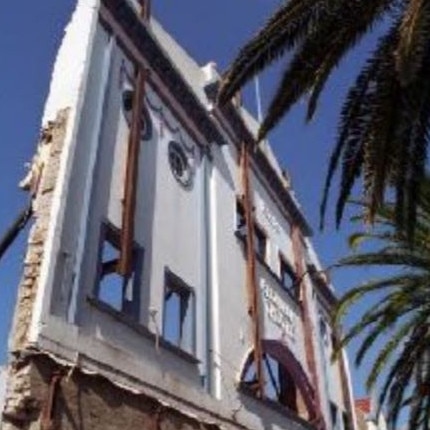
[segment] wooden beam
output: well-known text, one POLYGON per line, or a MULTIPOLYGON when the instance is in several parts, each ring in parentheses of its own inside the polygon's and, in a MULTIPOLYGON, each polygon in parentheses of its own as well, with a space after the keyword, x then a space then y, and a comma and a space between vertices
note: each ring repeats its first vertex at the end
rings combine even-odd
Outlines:
POLYGON ((124 192, 122 223, 120 242, 120 256, 118 264, 118 273, 128 278, 131 274, 133 269, 133 247, 135 227, 135 216, 137 196, 137 188, 139 168, 140 141, 141 131, 143 126, 141 113, 144 101, 145 74, 142 68, 138 68, 136 75, 133 101, 132 116, 129 139, 126 167, 125 187, 124 192))
POLYGON ((305 268, 305 255, 303 239, 300 227, 295 222, 291 228, 292 243, 296 272, 299 280, 299 284, 301 305, 301 317, 303 324, 304 332, 305 352, 308 365, 314 390, 317 416, 310 417, 317 430, 326 430, 326 426, 324 418, 322 414, 321 399, 319 388, 319 382, 316 359, 316 354, 314 344, 314 328, 312 322, 308 297, 307 285, 305 279, 307 272, 305 268))
MULTIPOLYGON (((344 430, 349 430, 354 428, 354 422, 353 405, 351 401, 351 395, 350 388, 348 380, 347 371, 347 367, 345 361, 346 357, 344 353, 342 352, 338 360, 340 368, 340 375, 343 401, 348 421, 347 428, 344 430)), ((337 332, 336 327, 331 328, 336 332, 333 337, 336 343, 340 342, 339 341, 339 337, 337 332)), ((333 345, 335 347, 337 346, 333 345)))
POLYGON ((256 259, 254 247, 254 226, 253 203, 252 193, 250 179, 250 162, 249 145, 242 143, 241 150, 241 163, 242 185, 244 194, 243 203, 246 227, 246 282, 248 294, 248 312, 252 320, 253 332, 254 360, 256 365, 257 387, 257 396, 262 398, 264 394, 264 385, 263 358, 260 329, 259 306, 259 299, 258 288, 256 280, 256 259))
POLYGON ((195 142, 202 147, 207 145, 209 141, 199 128, 199 124, 195 124, 190 115, 178 101, 173 93, 169 92, 161 76, 157 75, 148 59, 142 53, 134 41, 127 34, 125 30, 118 20, 106 6, 101 3, 100 12, 100 17, 102 25, 115 36, 120 47, 129 59, 137 66, 141 67, 148 71, 146 78, 147 83, 156 90, 158 96, 161 100, 173 113, 186 131, 195 142))

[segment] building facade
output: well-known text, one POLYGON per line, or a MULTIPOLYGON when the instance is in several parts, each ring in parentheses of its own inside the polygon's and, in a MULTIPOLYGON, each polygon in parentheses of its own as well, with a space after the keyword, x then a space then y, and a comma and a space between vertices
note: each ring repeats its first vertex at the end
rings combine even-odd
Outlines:
POLYGON ((346 357, 333 363, 330 356, 337 340, 328 315, 337 300, 312 248, 310 228, 293 193, 268 144, 254 145, 258 123, 236 100, 221 108, 215 104, 219 76, 213 64, 200 67, 149 15, 149 6, 126 0, 79 0, 58 54, 45 109, 41 138, 30 170, 22 185, 33 195, 34 224, 30 234, 10 342, 11 353, 2 429, 47 429, 190 428, 293 429, 344 430, 356 428, 346 357))
POLYGON ((358 430, 387 430, 388 428, 386 420, 382 411, 378 414, 374 399, 370 397, 363 398, 356 399, 354 403, 356 415, 356 419, 357 425, 358 430))

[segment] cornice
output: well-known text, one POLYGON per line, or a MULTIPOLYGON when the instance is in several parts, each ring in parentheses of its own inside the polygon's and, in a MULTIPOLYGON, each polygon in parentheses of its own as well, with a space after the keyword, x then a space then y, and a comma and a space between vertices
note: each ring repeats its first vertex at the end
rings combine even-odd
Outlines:
POLYGON ((313 284, 321 295, 325 300, 330 307, 334 307, 337 304, 338 300, 335 294, 332 289, 328 286, 327 280, 322 271, 317 270, 316 266, 313 264, 307 264, 307 270, 313 282, 313 284))
MULTIPOLYGON (((165 52, 146 25, 139 17, 133 7, 126 0, 102 0, 102 5, 110 12, 133 45, 142 55, 170 93, 180 103, 181 107, 207 141, 223 145, 228 143, 205 107, 199 100, 165 52)), ((261 149, 256 149, 252 154, 253 159, 265 178, 269 187, 274 191, 278 200, 290 215, 293 221, 299 225, 304 236, 312 236, 312 230, 300 209, 261 149)), ((250 145, 255 145, 255 139, 235 106, 230 102, 221 107, 215 107, 228 122, 237 138, 235 145, 245 142, 250 145)), ((214 83, 204 88, 210 101, 215 102, 218 83, 214 83)))
POLYGON ((209 116, 206 107, 202 105, 184 79, 168 57, 162 48, 157 42, 145 24, 139 17, 132 6, 126 0, 102 0, 102 5, 114 16, 116 21, 121 27, 127 36, 137 49, 145 58, 153 71, 158 75, 167 89, 176 99, 180 101, 182 107, 187 114, 193 121, 208 142, 214 142, 220 144, 226 144, 224 138, 209 116))
MULTIPOLYGON (((252 157, 259 170, 261 171, 269 186, 274 192, 282 205, 290 215, 293 222, 297 223, 305 237, 309 237, 313 235, 313 231, 301 210, 275 170, 264 153, 258 146, 253 135, 245 123, 238 109, 234 106, 232 102, 229 102, 224 105, 216 107, 227 121, 237 137, 235 144, 239 145, 243 142, 256 148, 255 151, 251 151, 252 157)), ((219 82, 215 82, 205 87, 206 94, 211 101, 215 104, 219 82)))

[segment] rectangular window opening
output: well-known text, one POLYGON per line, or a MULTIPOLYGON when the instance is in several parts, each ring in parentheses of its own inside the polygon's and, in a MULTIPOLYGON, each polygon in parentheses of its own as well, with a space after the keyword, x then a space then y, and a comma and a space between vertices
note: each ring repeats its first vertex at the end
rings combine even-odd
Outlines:
POLYGON ((332 402, 330 402, 330 415, 333 429, 337 429, 337 406, 332 402))
POLYGON ((130 277, 125 277, 119 274, 117 270, 120 254, 120 230, 108 222, 102 223, 101 241, 99 254, 98 275, 98 280, 95 291, 96 298, 105 304, 117 311, 125 314, 137 321, 139 317, 139 309, 140 283, 143 254, 143 250, 135 244, 133 250, 133 269, 130 277))
POLYGON ((259 226, 255 225, 254 230, 254 250, 257 255, 262 259, 265 260, 266 254, 267 243, 267 239, 266 235, 262 229, 259 226))
POLYGON ((189 353, 194 354, 195 350, 195 314, 194 293, 193 289, 186 284, 182 279, 167 269, 165 276, 164 305, 163 338, 171 344, 189 353))
POLYGON ((235 216, 236 234, 237 234, 242 238, 246 237, 246 225, 245 210, 242 201, 238 198, 236 201, 236 212, 235 216))
POLYGON ((343 429, 345 430, 349 430, 353 427, 350 424, 350 422, 348 414, 345 412, 342 413, 343 429))
POLYGON ((297 403, 297 392, 295 384, 289 372, 282 366, 278 363, 278 376, 280 384, 280 390, 279 399, 280 403, 287 407, 294 412, 298 412, 297 403))
POLYGON ((263 354, 264 366, 265 392, 265 397, 278 403, 297 413, 297 395, 295 383, 286 368, 270 356, 271 355, 263 354))
POLYGON ((281 254, 279 260, 279 277, 283 288, 291 291, 295 290, 297 278, 295 273, 291 266, 281 254))
MULTIPOLYGON (((235 218, 236 228, 235 232, 238 237, 245 240, 247 233, 247 228, 245 214, 245 209, 242 201, 239 197, 236 200, 236 211, 235 218)), ((266 257, 267 237, 263 229, 254 222, 254 251, 258 257, 264 261, 266 257)))

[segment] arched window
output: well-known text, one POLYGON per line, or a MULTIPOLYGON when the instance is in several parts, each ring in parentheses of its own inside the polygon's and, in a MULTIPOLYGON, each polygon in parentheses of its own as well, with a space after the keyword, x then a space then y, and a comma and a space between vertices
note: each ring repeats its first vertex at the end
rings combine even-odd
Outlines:
MULTIPOLYGON (((268 354, 264 353, 263 356, 263 372, 265 384, 264 387, 264 396, 265 398, 278 403, 297 413, 298 412, 297 401, 297 389, 293 379, 287 369, 280 363, 268 354)), ((257 389, 256 366, 254 359, 254 354, 250 354, 250 358, 244 370, 242 377, 242 383, 245 388, 253 392, 257 389)))
MULTIPOLYGON (((264 382, 263 395, 264 399, 273 402, 295 413, 303 419, 314 422, 317 428, 324 428, 321 412, 319 411, 315 401, 315 394, 306 374, 300 363, 286 345, 279 341, 275 340, 262 340, 261 344, 263 355, 263 368, 264 382)), ((251 394, 256 394, 258 386, 256 367, 254 359, 254 353, 251 351, 248 356, 242 371, 241 378, 241 387, 247 392, 251 394)))

